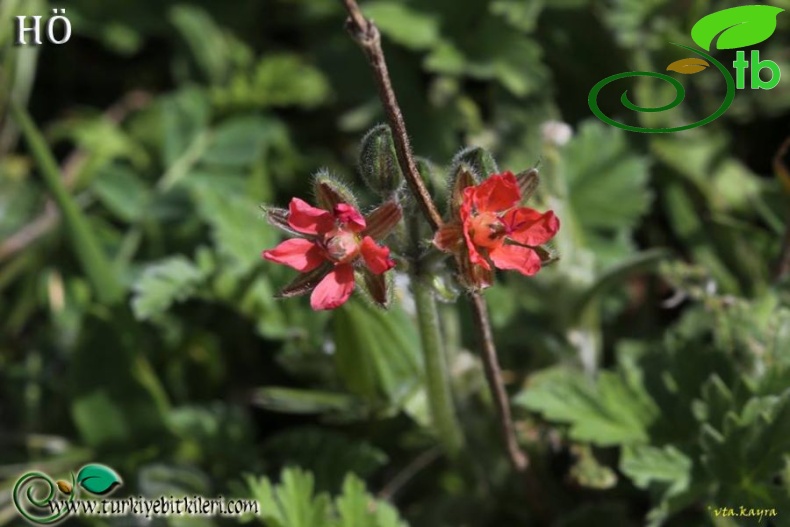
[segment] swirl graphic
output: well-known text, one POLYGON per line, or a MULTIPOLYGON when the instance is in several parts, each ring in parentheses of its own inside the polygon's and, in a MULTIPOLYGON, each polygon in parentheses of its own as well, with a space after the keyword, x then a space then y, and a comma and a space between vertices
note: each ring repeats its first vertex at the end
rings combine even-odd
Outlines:
MULTIPOLYGON (((22 498, 26 498, 27 502, 35 507, 42 509, 49 509, 49 505, 55 496, 57 487, 55 482, 47 475, 41 472, 29 472, 17 481, 12 492, 13 501, 19 513, 28 521, 39 524, 52 524, 58 522, 68 514, 68 510, 64 508, 47 516, 31 514, 26 508, 26 505, 22 502, 22 498), (36 484, 44 482, 47 487, 47 493, 45 497, 41 498, 34 495, 36 484), (26 493, 23 489, 28 486, 26 493)), ((69 502, 73 501, 75 494, 73 491, 69 497, 69 502)), ((72 474, 72 489, 74 485, 74 477, 72 474)), ((43 488, 38 485, 38 489, 43 488)))
POLYGON ((626 72, 606 77, 595 85, 591 90, 588 97, 588 104, 593 113, 602 121, 613 126, 629 131, 644 133, 668 133, 686 130, 702 126, 711 122, 725 113, 734 100, 736 89, 733 77, 723 64, 704 52, 684 45, 673 43, 675 45, 697 54, 716 66, 725 79, 727 87, 725 98, 720 107, 711 115, 697 122, 681 126, 666 128, 652 128, 633 126, 618 122, 605 115, 598 105, 597 99, 600 92, 606 85, 617 80, 630 77, 654 77, 670 83, 676 89, 676 96, 673 101, 663 106, 654 108, 638 106, 630 101, 627 90, 622 93, 621 100, 622 104, 630 110, 640 112, 663 112, 677 107, 685 98, 685 90, 682 84, 676 79, 663 73, 647 72, 626 72))

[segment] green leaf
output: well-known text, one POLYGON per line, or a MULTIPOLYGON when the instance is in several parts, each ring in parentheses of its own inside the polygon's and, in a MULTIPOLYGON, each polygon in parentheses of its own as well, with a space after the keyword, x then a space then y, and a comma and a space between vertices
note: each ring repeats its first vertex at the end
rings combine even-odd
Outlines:
POLYGON ((687 490, 691 479, 692 460, 685 454, 670 444, 662 448, 646 445, 633 445, 624 448, 620 460, 620 470, 632 480, 637 487, 646 489, 653 483, 659 483, 669 486, 671 495, 687 490))
POLYGON ((276 242, 276 232, 273 227, 263 220, 257 203, 247 196, 237 192, 223 191, 223 181, 217 181, 216 177, 204 180, 196 180, 190 184, 200 217, 211 227, 211 234, 215 247, 228 265, 228 271, 234 276, 243 275, 262 262, 260 254, 263 250, 273 247, 276 242))
POLYGON ((703 425, 701 442, 704 453, 702 458, 703 464, 714 477, 723 484, 736 487, 747 485, 751 482, 768 481, 782 468, 784 458, 790 450, 790 391, 786 391, 781 397, 752 397, 739 413, 729 412, 724 421, 723 427, 719 430, 708 424, 703 425))
POLYGON ((91 493, 97 495, 105 495, 110 493, 114 488, 122 483, 120 476, 113 470, 105 465, 97 464, 90 464, 81 468, 76 478, 76 482, 86 490, 91 493))
POLYGON ((314 493, 315 487, 313 475, 299 468, 287 468, 281 474, 281 483, 275 487, 268 478, 257 479, 248 475, 247 483, 251 490, 253 497, 259 501, 261 508, 259 517, 267 527, 331 527, 330 520, 331 504, 329 496, 323 493, 316 496, 314 493))
POLYGON ((188 45, 194 58, 202 70, 205 77, 213 83, 221 82, 227 75, 231 64, 228 57, 229 49, 221 30, 206 11, 199 7, 183 4, 178 4, 171 9, 169 15, 171 21, 188 45))
POLYGON ((135 315, 138 320, 146 320, 163 313, 175 302, 181 302, 192 296, 205 278, 202 271, 191 262, 182 256, 175 256, 147 266, 133 287, 134 293, 131 303, 135 315))
POLYGON ((244 168, 256 162, 267 149, 273 145, 288 141, 288 132, 279 120, 253 116, 246 116, 229 119, 216 128, 211 141, 203 155, 201 161, 209 164, 232 168, 244 168))
POLYGON ((364 482, 351 473, 345 478, 341 495, 336 500, 336 506, 340 520, 336 527, 406 527, 406 523, 399 518, 396 510, 384 502, 377 501, 367 493, 364 482))
POLYGON ((341 495, 333 502, 326 493, 315 494, 315 486, 312 474, 299 468, 285 468, 281 474, 281 483, 275 487, 268 478, 255 479, 252 475, 245 478, 253 496, 261 503, 261 513, 259 517, 267 527, 409 527, 400 519, 396 510, 384 502, 377 501, 367 492, 364 482, 352 474, 348 474, 344 481, 341 495))
POLYGON ((402 311, 396 307, 387 312, 374 310, 353 299, 334 312, 333 324, 336 362, 338 372, 348 389, 353 393, 374 400, 383 396, 390 402, 402 400, 409 392, 417 387, 421 375, 419 358, 416 353, 419 348, 417 336, 413 326, 402 311))
POLYGON ((530 2, 526 2, 519 0, 493 0, 490 7, 492 13, 503 17, 509 24, 515 28, 525 32, 532 32, 536 27, 538 19, 544 8, 545 4, 544 0, 534 0, 530 2))
POLYGON ((570 425, 569 435, 574 440, 587 441, 600 446, 643 443, 649 439, 648 427, 659 414, 658 409, 641 387, 629 382, 616 372, 602 372, 595 384, 582 374, 559 368, 551 368, 534 375, 529 384, 515 399, 515 404, 533 411, 542 413, 546 419, 570 425))
POLYGON ((256 390, 253 395, 253 402, 262 407, 274 411, 298 414, 317 414, 335 412, 349 412, 360 410, 360 403, 354 398, 346 394, 311 390, 303 390, 275 387, 267 387, 256 390))
POLYGON ((380 0, 362 4, 364 14, 375 22, 383 34, 390 38, 395 42, 411 49, 420 50, 428 49, 436 44, 439 38, 439 22, 434 16, 420 12, 401 2, 380 0))
POLYGON ((766 5, 749 5, 725 9, 706 16, 699 20, 692 28, 691 36, 695 43, 706 50, 710 50, 715 38, 719 36, 715 46, 719 49, 733 49, 753 46, 766 40, 775 32, 777 24, 776 17, 785 9, 766 5))
POLYGON ((385 452, 365 441, 349 437, 341 433, 315 426, 290 429, 275 435, 264 444, 264 457, 278 464, 274 466, 291 465, 309 469, 314 475, 318 489, 334 492, 339 489, 347 473, 353 473, 362 478, 369 477, 388 462, 388 457, 385 452))
POLYGON ((208 98, 203 90, 190 86, 160 100, 163 138, 162 139, 162 154, 165 165, 169 170, 180 159, 187 154, 191 146, 199 143, 199 138, 206 133, 209 124, 211 111, 208 98))
POLYGON ((564 156, 567 161, 567 172, 568 196, 578 222, 589 235, 602 236, 598 232, 610 229, 632 229, 651 204, 651 194, 646 185, 648 180, 648 159, 634 153, 623 131, 593 120, 582 122, 577 134, 564 149, 564 156))
POLYGON ((227 86, 215 88, 211 92, 213 100, 220 106, 234 108, 243 108, 247 107, 260 108, 297 106, 306 109, 312 109, 325 103, 331 95, 331 86, 323 72, 309 63, 301 55, 282 53, 265 55, 251 72, 244 71, 233 76, 227 86))
POLYGON ((99 175, 93 182, 92 187, 97 196, 106 207, 120 219, 130 223, 140 219, 149 211, 148 207, 151 201, 151 192, 134 171, 122 165, 112 164, 101 170, 99 175))

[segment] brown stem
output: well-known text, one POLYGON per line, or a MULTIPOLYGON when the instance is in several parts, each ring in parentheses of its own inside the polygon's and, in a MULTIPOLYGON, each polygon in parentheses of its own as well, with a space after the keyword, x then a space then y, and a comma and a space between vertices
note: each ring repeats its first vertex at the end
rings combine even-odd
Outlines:
POLYGON ((480 292, 475 291, 471 293, 475 325, 480 338, 482 351, 481 355, 488 384, 495 403, 502 437, 510 462, 516 472, 521 475, 526 491, 525 495, 528 503, 533 512, 543 525, 550 525, 553 520, 553 513, 549 502, 543 489, 543 485, 534 469, 531 469, 529 458, 519 445, 499 362, 491 327, 485 299, 480 292))
POLYGON ((488 384, 493 397, 499 419, 501 431, 509 459, 515 470, 520 473, 525 472, 530 464, 527 456, 521 449, 518 444, 514 425, 498 359, 485 300, 481 293, 473 292, 471 296, 474 310, 474 321, 479 335, 482 351, 481 355, 488 384))
POLYGON ((400 167, 412 192, 428 222, 435 231, 442 226, 443 220, 420 175, 413 157, 405 123, 392 86, 381 44, 380 32, 374 23, 365 18, 355 0, 342 0, 349 14, 346 26, 349 32, 365 53, 373 70, 380 98, 393 133, 396 152, 400 167))

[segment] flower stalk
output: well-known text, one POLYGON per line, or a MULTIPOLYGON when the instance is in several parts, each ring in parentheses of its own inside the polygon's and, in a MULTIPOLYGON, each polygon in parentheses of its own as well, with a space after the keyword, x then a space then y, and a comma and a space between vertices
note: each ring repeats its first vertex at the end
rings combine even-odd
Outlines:
POLYGON ((411 285, 414 296, 424 361, 426 386, 431 417, 436 431, 448 455, 455 458, 460 452, 464 442, 463 437, 453 404, 450 386, 446 351, 441 334, 436 300, 432 288, 425 278, 413 272, 411 285))

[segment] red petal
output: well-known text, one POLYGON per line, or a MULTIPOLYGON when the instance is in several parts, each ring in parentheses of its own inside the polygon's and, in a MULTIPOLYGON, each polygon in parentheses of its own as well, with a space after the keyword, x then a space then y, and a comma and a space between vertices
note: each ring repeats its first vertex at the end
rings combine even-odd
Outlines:
POLYGON ((292 198, 289 208, 288 224, 295 230, 302 233, 312 235, 322 234, 331 230, 334 226, 334 218, 330 212, 312 206, 298 198, 292 198))
POLYGON ((333 309, 338 307, 347 301, 354 289, 354 274, 353 267, 349 264, 336 265, 338 266, 320 282, 311 295, 311 307, 315 310, 324 310, 333 309))
POLYGON ((345 203, 338 203, 334 209, 334 214, 337 219, 353 232, 359 232, 365 229, 366 223, 364 218, 357 209, 350 205, 345 203))
POLYGON ((521 197, 518 183, 514 175, 510 172, 506 172, 502 174, 495 174, 491 176, 482 183, 474 187, 469 187, 464 191, 465 201, 471 200, 478 212, 495 212, 507 210, 515 205, 519 202, 521 197))
POLYGON ((390 253, 390 249, 385 246, 380 246, 369 236, 364 238, 360 246, 360 251, 367 266, 374 274, 382 274, 395 266, 394 261, 389 257, 390 253))
POLYGON ((537 253, 533 250, 528 248, 512 245, 503 245, 490 251, 489 256, 492 261, 497 268, 505 270, 515 270, 525 275, 530 276, 535 274, 541 269, 541 260, 537 253))
POLYGON ((503 221, 508 231, 508 237, 513 240, 524 245, 537 246, 541 245, 547 242, 556 235, 559 229, 559 220, 552 210, 542 214, 534 209, 524 207, 512 210, 504 215, 503 221))
POLYGON ((491 267, 487 260, 479 253, 477 248, 472 239, 470 231, 473 218, 469 217, 464 221, 463 233, 466 241, 466 245, 469 255, 469 260, 474 264, 479 265, 488 271, 491 267))
POLYGON ((305 239, 295 238, 283 242, 273 249, 263 251, 262 255, 264 259, 277 263, 289 266, 301 272, 307 272, 311 271, 320 265, 325 259, 322 249, 313 242, 305 239))

